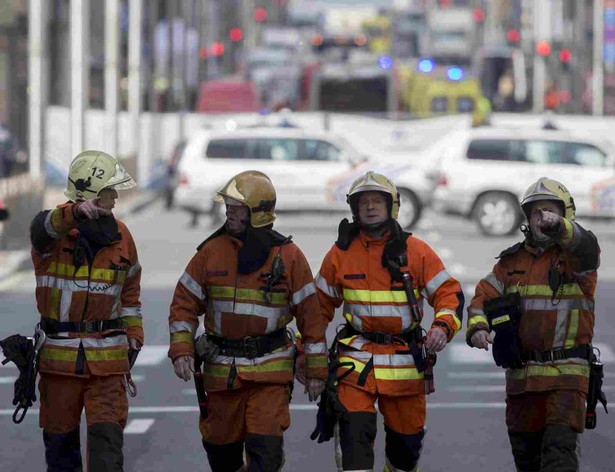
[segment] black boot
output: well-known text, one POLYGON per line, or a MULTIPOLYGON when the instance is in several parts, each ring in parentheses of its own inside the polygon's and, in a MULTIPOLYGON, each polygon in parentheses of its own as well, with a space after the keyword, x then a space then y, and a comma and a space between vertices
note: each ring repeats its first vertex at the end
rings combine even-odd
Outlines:
POLYGON ((578 434, 571 426, 562 424, 547 425, 542 443, 542 453, 541 472, 578 472, 577 444, 578 434))
POLYGON ((283 441, 283 436, 262 435, 250 433, 246 435, 245 444, 246 454, 248 458, 248 472, 279 472, 283 465, 284 460, 283 441))
POLYGON ((217 445, 202 441, 204 447, 207 453, 209 465, 210 465, 212 472, 236 472, 244 465, 243 456, 243 441, 221 445, 217 445))
POLYGON ((377 418, 376 413, 362 412, 351 412, 344 418, 340 419, 340 440, 342 452, 342 462, 344 470, 368 470, 374 468, 374 456, 373 445, 377 432, 377 418))
POLYGON ((80 448, 80 437, 79 426, 77 428, 67 433, 54 434, 43 430, 43 437, 45 448, 45 457, 47 465, 47 472, 82 472, 82 460, 80 448))
POLYGON ((89 449, 88 468, 89 472, 123 472, 123 454, 122 450, 123 444, 123 429, 119 424, 113 423, 96 423, 88 426, 88 451, 89 449))
POLYGON ((385 425, 386 440, 385 441, 385 450, 387 462, 397 469, 412 471, 416 469, 419 460, 425 433, 424 429, 416 434, 403 434, 395 431, 385 425))

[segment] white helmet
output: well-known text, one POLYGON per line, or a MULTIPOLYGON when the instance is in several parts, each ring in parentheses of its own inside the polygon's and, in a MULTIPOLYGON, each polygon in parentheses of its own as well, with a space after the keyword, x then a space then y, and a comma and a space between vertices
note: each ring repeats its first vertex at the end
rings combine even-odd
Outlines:
POLYGON ((96 198, 101 190, 108 188, 112 188, 116 190, 123 190, 136 187, 136 183, 118 160, 108 154, 101 151, 91 150, 82 152, 74 158, 70 166, 67 187, 63 194, 71 201, 88 200, 96 198))

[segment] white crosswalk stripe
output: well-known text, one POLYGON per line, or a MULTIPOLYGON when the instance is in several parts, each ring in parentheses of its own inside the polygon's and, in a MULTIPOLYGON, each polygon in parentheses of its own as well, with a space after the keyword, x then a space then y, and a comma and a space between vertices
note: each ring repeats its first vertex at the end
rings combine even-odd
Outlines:
POLYGON ((134 366, 140 367, 160 364, 161 363, 168 358, 168 346, 164 345, 150 345, 152 346, 145 345, 141 350, 134 366))
POLYGON ((124 429, 124 434, 142 434, 146 433, 156 420, 153 419, 131 419, 124 429))

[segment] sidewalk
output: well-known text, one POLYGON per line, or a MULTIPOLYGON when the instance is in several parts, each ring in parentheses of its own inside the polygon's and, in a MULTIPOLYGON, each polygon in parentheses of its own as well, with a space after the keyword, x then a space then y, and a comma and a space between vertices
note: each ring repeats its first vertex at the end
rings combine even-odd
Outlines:
MULTIPOLYGON (((138 213, 153 203, 159 198, 160 194, 154 191, 140 190, 131 190, 121 193, 118 202, 118 207, 114 212, 117 217, 122 220, 134 214, 138 213)), ((30 254, 30 249, 0 251, 0 283, 20 270, 23 270, 31 267, 30 254)), ((48 209, 53 208, 59 204, 65 202, 67 198, 62 194, 63 188, 59 187, 48 187, 45 192, 44 199, 44 208, 48 209)), ((25 239, 29 235, 24 235, 25 239)))

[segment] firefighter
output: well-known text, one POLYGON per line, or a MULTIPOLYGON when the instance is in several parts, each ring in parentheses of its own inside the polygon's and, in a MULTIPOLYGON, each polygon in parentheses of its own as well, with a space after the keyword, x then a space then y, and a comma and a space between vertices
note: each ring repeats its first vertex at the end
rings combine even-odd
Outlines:
POLYGON ((468 311, 466 340, 470 346, 487 350, 490 343, 496 363, 506 368, 506 424, 517 471, 566 472, 578 471, 576 447, 578 434, 583 432, 585 423, 585 405, 590 369, 588 361, 594 326, 594 301, 600 252, 596 237, 575 222, 575 204, 572 196, 562 183, 548 178, 541 178, 527 189, 520 203, 529 226, 523 225, 525 240, 502 252, 492 271, 478 283, 468 311), (495 330, 495 339, 488 333, 495 330))
POLYGON ((325 325, 320 319, 318 300, 311 270, 303 253, 290 239, 271 229, 275 218, 276 192, 269 178, 259 171, 245 171, 231 178, 216 194, 215 201, 226 205, 226 223, 200 245, 177 284, 170 309, 170 354, 177 377, 189 381, 195 371, 193 338, 199 324, 198 316, 204 315, 205 336, 210 354, 204 363, 203 382, 207 397, 207 413, 200 416, 199 427, 212 472, 247 470, 271 472, 280 470, 283 464, 283 433, 290 425, 289 407, 296 347, 287 330, 287 326, 295 317, 307 353, 306 368, 310 399, 315 400, 324 388, 326 365, 325 325), (243 460, 244 447, 247 459, 247 467, 243 460))
POLYGON ((118 191, 135 187, 135 182, 117 160, 104 152, 89 150, 76 155, 70 166, 65 194, 69 202, 41 212, 33 219, 30 230, 32 249, 31 253, 37 282, 36 295, 41 327, 46 332, 46 341, 40 352, 40 424, 43 434, 48 471, 82 471, 79 429, 81 414, 85 407, 88 429, 87 433, 88 468, 90 472, 123 471, 123 430, 127 422, 128 406, 124 378, 129 372, 129 350, 138 351, 143 343, 140 291, 141 268, 134 240, 125 224, 113 216, 118 191))
POLYGON ((350 224, 346 218, 340 223, 338 239, 327 254, 315 279, 323 318, 328 322, 332 321, 335 309, 343 304, 346 323, 336 338, 339 350, 339 361, 342 366, 337 369, 337 399, 347 413, 338 418, 342 470, 372 470, 374 463, 373 443, 376 436, 376 400, 384 417, 386 464, 386 471, 417 471, 425 430, 426 405, 424 351, 435 353, 444 349, 461 327, 464 299, 459 283, 452 278, 435 252, 423 241, 402 230, 396 220, 400 203, 400 196, 394 184, 385 176, 372 172, 368 172, 353 183, 347 196, 354 221, 350 224), (415 321, 402 281, 403 273, 410 275, 413 281, 410 296, 422 308, 425 298, 435 311, 434 320, 423 337, 420 320, 415 321))

